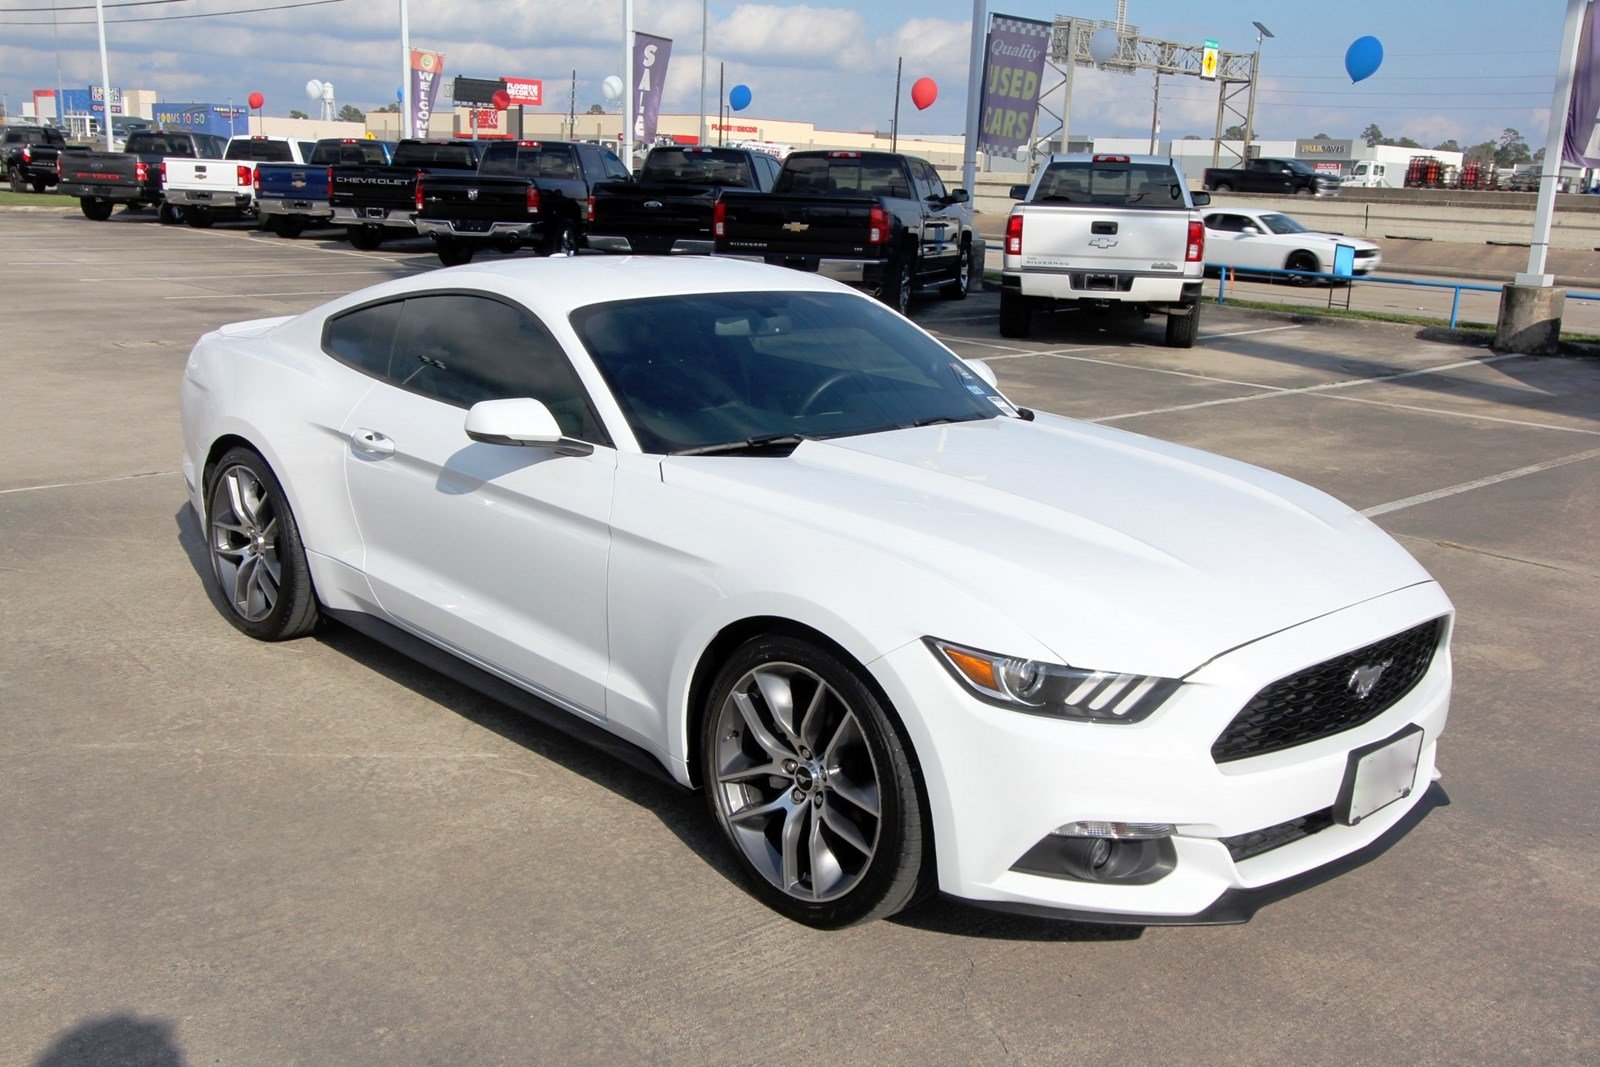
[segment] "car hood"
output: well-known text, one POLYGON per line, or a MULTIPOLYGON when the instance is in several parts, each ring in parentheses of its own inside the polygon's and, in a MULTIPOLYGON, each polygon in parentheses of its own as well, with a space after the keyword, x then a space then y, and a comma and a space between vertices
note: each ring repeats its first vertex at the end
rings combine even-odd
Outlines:
POLYGON ((1299 238, 1317 238, 1333 243, 1340 243, 1347 244, 1359 249, 1368 248, 1375 249, 1379 247, 1376 243, 1369 240, 1321 231, 1309 231, 1298 234, 1280 235, 1290 239, 1299 238))
MULTIPOLYGON (((1259 468, 1110 428, 1042 415, 1032 423, 1010 418, 803 443, 786 460, 740 456, 670 457, 661 463, 664 481, 778 518, 793 537, 824 531, 897 559, 993 607, 1072 665, 1180 677, 1224 651, 1330 612, 1430 579, 1420 565, 1368 519, 1319 491, 1259 468)), ((963 634, 935 634, 960 642, 963 634)))

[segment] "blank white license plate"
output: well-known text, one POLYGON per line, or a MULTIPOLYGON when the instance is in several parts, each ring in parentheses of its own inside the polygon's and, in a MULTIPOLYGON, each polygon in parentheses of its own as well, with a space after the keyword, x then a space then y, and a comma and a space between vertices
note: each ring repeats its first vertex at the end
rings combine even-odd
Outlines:
POLYGON ((1412 793, 1415 785, 1424 735, 1420 727, 1412 726, 1395 737, 1351 752, 1338 814, 1340 821, 1348 825, 1355 825, 1380 810, 1412 793))

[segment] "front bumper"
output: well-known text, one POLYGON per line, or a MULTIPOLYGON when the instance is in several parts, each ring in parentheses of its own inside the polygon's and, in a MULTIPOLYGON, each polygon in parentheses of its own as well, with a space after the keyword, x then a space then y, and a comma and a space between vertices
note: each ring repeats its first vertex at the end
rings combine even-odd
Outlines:
POLYGON ((232 211, 247 212, 253 209, 253 194, 224 193, 207 190, 190 190, 170 187, 165 190, 165 198, 168 203, 185 206, 205 207, 220 211, 232 211))
POLYGON ((635 240, 625 236, 590 233, 586 239, 587 248, 610 253, 624 253, 690 255, 712 255, 715 247, 714 239, 676 238, 672 239, 641 239, 637 241, 639 247, 635 248, 635 240))
POLYGON ((359 208, 334 204, 331 209, 333 222, 340 225, 353 226, 369 225, 405 229, 415 231, 415 213, 411 210, 397 208, 393 209, 376 207, 370 208, 359 208))
POLYGON ((1176 696, 1143 723, 1109 725, 1067 722, 995 708, 971 698, 919 642, 900 648, 873 664, 894 706, 914 710, 904 717, 923 767, 933 821, 940 889, 946 894, 986 906, 1102 921, 1155 924, 1242 921, 1252 909, 1221 903, 1242 893, 1282 885, 1374 847, 1422 805, 1435 774, 1436 742, 1447 718, 1451 672, 1447 642, 1417 686, 1393 707, 1361 726, 1299 746, 1221 765, 1212 760, 1210 746, 1244 704, 1265 684, 1452 610, 1436 584, 1425 583, 1301 624, 1222 655, 1190 674, 1176 696), (1166 874, 1145 884, 1082 881, 1014 870, 1019 859, 1060 825, 1093 820, 1176 824, 1173 865, 1166 874), (1420 761, 1411 794, 1352 826, 1336 823, 1236 862, 1224 841, 1332 808, 1340 794, 1351 750, 1390 737, 1412 723, 1423 729, 1420 761))
POLYGON ((455 220, 416 218, 415 227, 419 235, 450 236, 466 238, 486 238, 511 237, 532 238, 542 228, 542 224, 534 221, 492 221, 486 228, 462 227, 455 220))
POLYGON ((302 216, 314 219, 328 219, 332 217, 332 209, 328 201, 312 199, 278 198, 264 198, 257 201, 257 212, 264 216, 302 216))

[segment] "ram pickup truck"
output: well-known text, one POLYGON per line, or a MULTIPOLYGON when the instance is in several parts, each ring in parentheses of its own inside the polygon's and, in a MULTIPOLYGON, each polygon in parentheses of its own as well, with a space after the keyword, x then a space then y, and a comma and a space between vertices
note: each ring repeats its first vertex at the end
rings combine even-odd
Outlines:
POLYGON ((592 190, 599 182, 624 178, 627 172, 620 160, 605 149, 583 143, 523 140, 495 142, 485 149, 476 174, 431 174, 418 181, 416 200, 416 231, 432 236, 441 261, 449 266, 471 261, 476 252, 492 245, 508 252, 525 245, 536 245, 543 254, 577 251, 592 203, 592 190))
POLYGON ((25 192, 30 188, 38 194, 58 183, 57 162, 59 151, 68 145, 62 131, 53 127, 26 125, 13 125, 0 128, 0 161, 12 192, 25 192))
POLYGON ((1278 158, 1258 158, 1248 160, 1244 168, 1236 169, 1208 168, 1203 172, 1203 188, 1215 192, 1246 192, 1309 196, 1313 195, 1326 196, 1337 195, 1341 188, 1341 177, 1336 174, 1325 174, 1298 160, 1278 158))
POLYGON ((948 299, 964 298, 982 262, 982 242, 973 229, 967 190, 947 190, 931 164, 917 157, 872 151, 804 151, 788 155, 770 193, 726 191, 714 208, 713 225, 716 255, 765 261, 862 285, 905 315, 915 290, 936 284, 948 299))
POLYGON ((1034 310, 1055 306, 1129 309, 1144 315, 1165 313, 1167 346, 1192 348, 1198 331, 1206 231, 1198 208, 1210 203, 1209 193, 1191 193, 1181 169, 1170 159, 1146 156, 1068 154, 1052 156, 1030 186, 1013 186, 1012 197, 1025 200, 1010 213, 1005 229, 999 330, 1004 337, 1026 337, 1034 310))
POLYGON ((588 226, 587 247, 607 252, 712 254, 715 244, 712 229, 714 206, 724 192, 731 189, 770 192, 781 168, 779 160, 767 153, 739 147, 665 146, 651 150, 636 181, 607 181, 594 188, 592 218, 588 226))
POLYGON ((390 142, 353 138, 326 138, 316 142, 306 163, 264 163, 257 167, 255 175, 256 208, 263 228, 289 238, 297 237, 309 226, 331 224, 330 167, 339 164, 349 164, 382 166, 389 164, 395 145, 390 142))
POLYGON ((163 163, 169 158, 197 159, 222 157, 227 144, 222 138, 207 134, 142 130, 129 133, 123 152, 94 151, 86 148, 67 147, 59 156, 60 193, 79 198, 83 215, 98 222, 109 218, 116 204, 126 204, 130 210, 158 204, 160 220, 167 225, 182 221, 181 209, 165 201, 163 191, 163 163))
POLYGON ((254 191, 255 170, 259 164, 269 162, 304 163, 314 142, 279 137, 241 136, 230 139, 221 158, 173 159, 165 162, 164 194, 167 201, 182 208, 185 221, 198 228, 210 227, 218 218, 253 218, 257 212, 254 191))
POLYGON ((464 141, 431 141, 407 139, 397 143, 389 165, 341 164, 331 167, 328 188, 334 223, 346 227, 350 242, 359 250, 375 250, 390 236, 412 236, 416 234, 415 218, 418 208, 417 197, 421 178, 434 174, 468 174, 476 172, 486 142, 464 141))

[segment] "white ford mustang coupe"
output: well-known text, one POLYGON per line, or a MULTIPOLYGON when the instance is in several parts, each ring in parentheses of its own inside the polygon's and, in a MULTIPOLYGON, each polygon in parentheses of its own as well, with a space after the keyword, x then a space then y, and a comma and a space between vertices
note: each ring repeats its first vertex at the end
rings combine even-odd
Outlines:
POLYGON ((334 618, 699 790, 756 894, 785 915, 822 927, 890 915, 934 890, 989 907, 1129 924, 1242 922, 1262 903, 1373 857, 1427 812, 1450 689, 1451 603, 1426 572, 1372 522, 1320 492, 1269 472, 1179 446, 1013 406, 981 363, 965 361, 904 318, 840 284, 778 267, 705 259, 582 257, 472 265, 384 283, 296 316, 229 325, 200 338, 182 377, 183 464, 225 617, 255 639, 286 640, 334 618))

